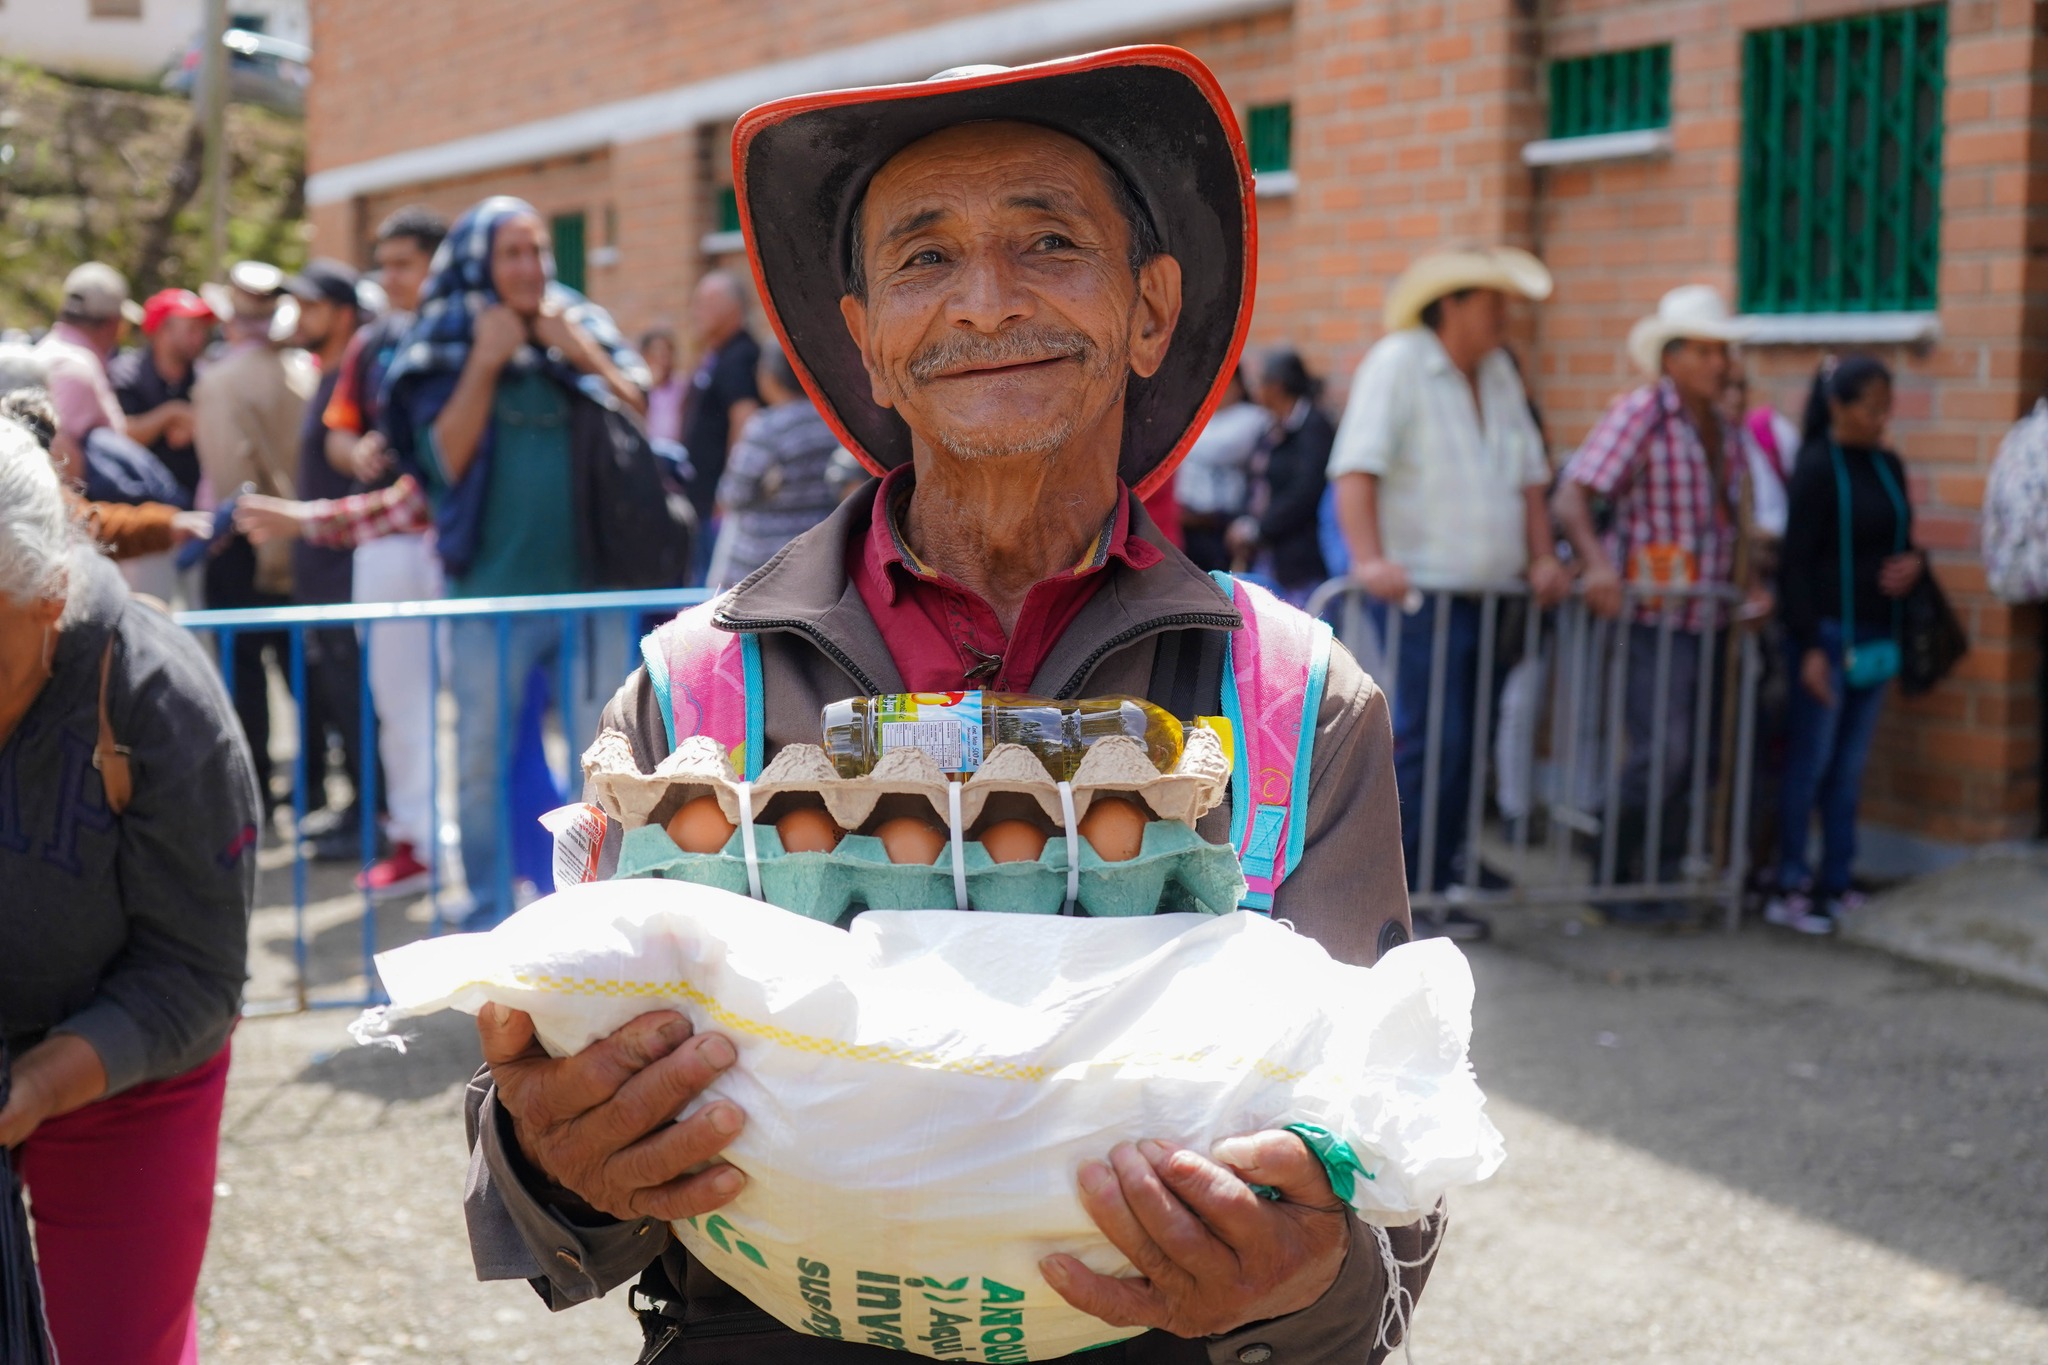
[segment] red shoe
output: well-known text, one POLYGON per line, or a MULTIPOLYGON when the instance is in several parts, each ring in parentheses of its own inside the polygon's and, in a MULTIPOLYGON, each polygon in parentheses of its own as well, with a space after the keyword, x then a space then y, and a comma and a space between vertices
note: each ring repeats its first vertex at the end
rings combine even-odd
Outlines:
POLYGON ((411 843, 395 843, 390 855, 356 876, 355 884, 357 891, 366 891, 376 898, 398 897, 426 890, 431 882, 431 870, 419 861, 411 843))

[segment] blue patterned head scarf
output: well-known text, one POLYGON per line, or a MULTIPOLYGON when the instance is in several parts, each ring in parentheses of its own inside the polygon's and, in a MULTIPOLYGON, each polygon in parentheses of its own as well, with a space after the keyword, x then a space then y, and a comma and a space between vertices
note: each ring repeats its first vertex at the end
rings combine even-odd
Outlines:
MULTIPOLYGON (((436 252, 413 325, 386 374, 385 391, 388 395, 409 378, 415 380, 437 373, 459 373, 468 358, 478 314, 501 301, 491 279, 491 258, 497 231, 506 222, 521 216, 541 218, 528 202, 511 196, 492 196, 461 214, 436 252)), ((644 361, 621 335, 607 310, 557 280, 552 253, 542 254, 548 281, 545 296, 605 350, 624 376, 646 389, 652 381, 644 361)), ((566 385, 580 385, 594 393, 603 390, 603 382, 528 344, 521 347, 509 364, 513 369, 540 369, 566 385)), ((439 405, 432 415, 413 414, 415 423, 432 422, 439 405)))

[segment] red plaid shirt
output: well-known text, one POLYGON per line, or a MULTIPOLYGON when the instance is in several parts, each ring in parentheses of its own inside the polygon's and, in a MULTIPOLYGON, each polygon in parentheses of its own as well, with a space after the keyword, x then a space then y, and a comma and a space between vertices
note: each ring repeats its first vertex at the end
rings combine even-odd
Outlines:
MULTIPOLYGON (((1563 476, 1612 501, 1615 515, 1607 550, 1625 579, 1664 581, 1674 559, 1687 565, 1682 577, 1699 584, 1726 584, 1732 581, 1738 530, 1734 510, 1741 503, 1746 459, 1740 444, 1740 427, 1723 423, 1722 467, 1727 485, 1718 491, 1701 435, 1684 410, 1674 385, 1668 378, 1624 396, 1609 409, 1565 467, 1563 476)), ((1696 603, 1682 617, 1686 629, 1707 630, 1717 615, 1708 604, 1696 603)), ((1637 607, 1637 619, 1648 624, 1661 619, 1653 598, 1637 607)))
POLYGON ((300 532, 306 543, 327 548, 349 548, 394 534, 420 533, 431 529, 434 523, 431 509, 417 481, 410 475, 403 475, 387 488, 330 500, 320 500, 308 504, 309 514, 300 532))

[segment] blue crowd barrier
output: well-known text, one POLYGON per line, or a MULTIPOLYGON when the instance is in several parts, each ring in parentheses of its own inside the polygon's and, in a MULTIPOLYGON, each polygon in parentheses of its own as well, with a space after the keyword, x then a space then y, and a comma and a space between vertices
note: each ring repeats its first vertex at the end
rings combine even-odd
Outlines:
MULTIPOLYGON (((572 800, 579 789, 575 761, 592 736, 576 733, 572 721, 581 638, 609 620, 623 623, 623 645, 607 693, 638 665, 642 629, 710 596, 703 588, 646 591, 188 611, 174 617, 186 629, 213 638, 231 699, 236 685, 233 657, 236 638, 257 631, 286 637, 285 668, 293 701, 302 718, 307 704, 307 631, 354 628, 360 653, 356 683, 360 716, 360 788, 355 794, 364 870, 377 861, 379 718, 369 682, 379 623, 431 623, 427 689, 415 702, 429 713, 429 825, 424 855, 429 874, 430 933, 445 929, 440 750, 440 698, 450 670, 490 667, 495 676, 497 766, 494 868, 464 867, 473 899, 480 879, 488 875, 489 899, 504 911, 514 906, 514 733, 520 718, 514 689, 523 695, 527 678, 507 676, 515 629, 534 621, 554 620, 561 628, 554 665, 557 696, 569 741, 570 764, 562 786, 572 800), (447 627, 470 621, 490 626, 496 657, 443 659, 447 627)), ((361 953, 365 993, 340 999, 312 993, 307 933, 308 855, 300 830, 308 813, 311 772, 302 722, 292 761, 292 891, 295 987, 290 1001, 251 1001, 252 1012, 296 1008, 360 1008, 382 1002, 373 963, 378 946, 377 898, 369 888, 362 889, 361 953)))

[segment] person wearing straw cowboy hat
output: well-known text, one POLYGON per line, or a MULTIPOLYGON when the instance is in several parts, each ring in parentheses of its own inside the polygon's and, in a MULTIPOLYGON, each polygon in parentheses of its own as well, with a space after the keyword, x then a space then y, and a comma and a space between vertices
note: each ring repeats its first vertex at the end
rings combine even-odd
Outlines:
MULTIPOLYGON (((1672 289, 1630 330, 1626 352, 1648 383, 1615 401, 1567 464, 1552 507, 1579 560, 1587 607, 1602 618, 1617 619, 1630 607, 1626 630, 1625 737, 1620 846, 1636 874, 1659 882, 1675 879, 1686 834, 1686 794, 1690 786, 1695 707, 1709 702, 1699 694, 1700 657, 1721 617, 1712 603, 1700 600, 1666 606, 1653 589, 1733 583, 1738 579, 1738 545, 1748 518, 1747 463, 1739 427, 1722 419, 1718 406, 1731 363, 1731 348, 1746 332, 1717 288, 1694 283, 1672 289), (1660 849, 1645 850, 1647 811, 1653 798, 1662 804, 1660 849), (1614 530, 1604 537, 1596 530, 1590 501, 1597 496, 1612 505, 1614 530), (1659 668, 1661 622, 1671 621, 1667 663, 1659 668), (1664 716, 1662 761, 1652 749, 1658 716, 1664 716), (1661 772, 1661 791, 1650 792, 1653 772, 1661 772)), ((1609 919, 1667 922, 1685 918, 1679 906, 1609 906, 1609 919)))
MULTIPOLYGON (((747 709, 748 763, 794 741, 816 743, 821 705, 857 693, 984 688, 1062 695, 1137 693, 1190 716, 1212 704, 1224 642, 1263 658, 1275 631, 1326 640, 1306 617, 1246 584, 1219 585, 1170 546, 1141 506, 1168 479, 1228 385, 1249 320, 1256 249, 1249 163, 1226 98, 1201 62, 1172 47, 1133 47, 1015 68, 964 67, 926 82, 780 99, 740 118, 732 150, 741 216, 765 311, 819 413, 870 472, 881 475, 731 592, 658 630, 605 717, 650 771, 678 741, 747 709), (722 674, 711 663, 753 649, 758 660, 722 674), (743 666, 760 685, 740 698, 730 680, 743 666)), ((762 1312, 670 1237, 670 1221, 707 1215, 741 1194, 747 1177, 715 1158, 751 1120, 722 1099, 671 1123, 737 1057, 731 1042, 671 1013, 644 1015, 572 1059, 544 1057, 524 1014, 487 1008, 478 1020, 485 1063, 469 1092, 471 1246, 485 1278, 526 1278, 556 1308, 642 1277, 630 1298, 662 1365, 863 1361, 932 1329, 905 1314, 844 1319, 844 1342, 800 1334, 762 1312)), ((1045 1257, 1034 1293, 1058 1296, 1109 1325, 1087 1363, 1382 1360, 1426 1274, 1441 1215, 1381 1238, 1342 1210, 1318 1162, 1292 1133, 1229 1138, 1207 1154, 1155 1143, 1119 1144, 1076 1171, 1078 1199, 1138 1273, 1102 1276, 1064 1253, 1045 1257)), ((1319 701, 1276 673, 1241 711, 1268 720, 1291 703, 1308 752, 1270 783, 1304 783, 1298 854, 1269 904, 1341 960, 1365 962, 1408 937, 1387 704, 1354 660, 1333 648, 1319 701)))
MULTIPOLYGON (((1441 891, 1454 884, 1465 842, 1480 651, 1482 588, 1525 578, 1538 603, 1552 605, 1568 592, 1571 579, 1556 557, 1546 503, 1551 468, 1515 362, 1504 346, 1509 296, 1541 302, 1552 292, 1552 276, 1537 258, 1517 248, 1463 246, 1431 252, 1415 261, 1392 285, 1383 311, 1387 334, 1372 347, 1357 371, 1329 465, 1340 523, 1352 556, 1351 574, 1373 597, 1383 630, 1399 629, 1394 726, 1405 860, 1410 890, 1441 891), (1426 756, 1433 695, 1441 695, 1438 782, 1426 792, 1426 756), (1443 676, 1431 685, 1439 612, 1447 615, 1443 676), (1436 815, 1432 847, 1422 849, 1423 803, 1433 798, 1436 815)), ((1485 921, 1460 909, 1421 921, 1421 932, 1470 939, 1485 937, 1485 921)))

